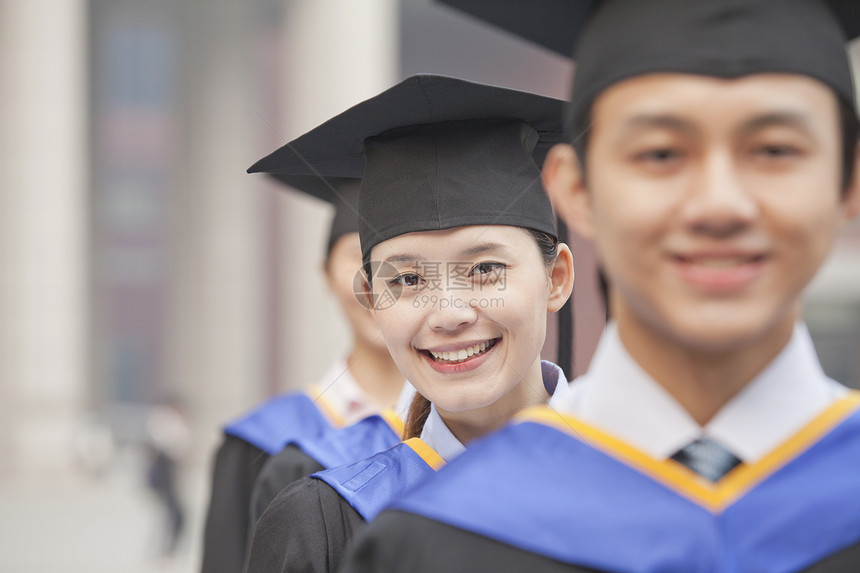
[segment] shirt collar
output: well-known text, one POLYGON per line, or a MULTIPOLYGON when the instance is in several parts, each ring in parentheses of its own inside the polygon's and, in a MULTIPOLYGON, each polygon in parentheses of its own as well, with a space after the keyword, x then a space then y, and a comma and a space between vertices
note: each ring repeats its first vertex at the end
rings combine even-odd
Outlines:
POLYGON ((449 429, 438 413, 435 406, 431 404, 431 409, 422 429, 420 439, 426 443, 442 457, 447 463, 465 451, 465 447, 453 434, 449 429))
POLYGON ((610 322, 602 337, 588 373, 573 382, 569 393, 551 401, 553 407, 571 414, 602 429, 658 459, 667 458, 696 438, 707 436, 720 443, 745 462, 754 462, 798 431, 816 415, 844 393, 845 389, 825 376, 819 364, 806 326, 797 325, 788 344, 772 362, 704 427, 699 426, 671 395, 647 374, 626 351, 614 324, 610 322))
POLYGON ((350 372, 347 361, 342 358, 335 361, 316 384, 322 397, 329 405, 345 426, 351 425, 366 417, 379 412, 380 408, 374 399, 362 389, 350 372))
MULTIPOLYGON (((465 446, 454 436, 438 413, 435 406, 431 404, 431 409, 421 433, 420 438, 438 453, 445 461, 449 462, 466 450, 465 446)), ((541 373, 544 386, 546 390, 554 399, 567 395, 570 391, 562 369, 550 361, 541 361, 541 373)))
POLYGON ((406 379, 400 394, 394 407, 395 412, 401 420, 407 420, 409 409, 413 400, 416 391, 413 385, 406 379))

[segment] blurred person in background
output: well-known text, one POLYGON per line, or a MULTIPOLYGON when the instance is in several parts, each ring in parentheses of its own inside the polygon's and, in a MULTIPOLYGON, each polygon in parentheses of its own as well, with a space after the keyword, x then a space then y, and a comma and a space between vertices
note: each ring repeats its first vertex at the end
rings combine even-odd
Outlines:
POLYGON ((146 416, 145 427, 147 440, 148 462, 146 476, 147 486, 152 490, 164 511, 165 525, 161 551, 162 557, 169 558, 174 555, 186 521, 178 484, 178 467, 187 454, 190 443, 190 431, 181 407, 177 400, 165 400, 150 409, 146 416))
MULTIPOLYGON (((202 570, 206 573, 237 573, 242 571, 253 526, 250 517, 250 505, 254 485, 266 461, 295 441, 323 435, 347 427, 371 415, 395 406, 405 390, 411 396, 402 376, 391 358, 367 308, 355 297, 353 283, 361 265, 356 208, 359 181, 354 179, 275 176, 281 183, 330 203, 336 208, 330 229, 323 270, 329 288, 337 299, 351 330, 353 344, 346 357, 336 360, 317 383, 301 391, 289 392, 270 399, 225 426, 223 440, 216 453, 213 471, 210 503, 205 525, 202 570)), ((399 427, 383 424, 374 427, 382 432, 383 443, 389 445, 399 440, 399 427)), ((311 465, 303 476, 320 469, 318 465, 311 465)))

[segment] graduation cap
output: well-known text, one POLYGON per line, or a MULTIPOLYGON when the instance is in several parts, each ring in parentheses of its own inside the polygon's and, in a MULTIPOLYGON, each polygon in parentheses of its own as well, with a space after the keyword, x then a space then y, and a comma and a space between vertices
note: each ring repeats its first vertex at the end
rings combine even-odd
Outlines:
POLYGON ((287 186, 329 203, 334 207, 335 213, 331 223, 326 252, 330 256, 331 251, 338 239, 347 234, 358 232, 358 198, 360 186, 360 179, 343 177, 328 177, 271 173, 271 177, 287 186))
POLYGON ((853 107, 855 103, 850 67, 844 43, 860 35, 860 0, 468 0, 439 0, 567 56, 574 55, 577 65, 572 100, 571 117, 579 127, 595 96, 614 83, 647 73, 676 72, 731 78, 757 73, 791 73, 809 76, 829 85, 841 100, 853 107))
POLYGON ((551 205, 541 184, 539 166, 550 146, 564 140, 562 121, 565 102, 525 92, 475 83, 445 76, 419 75, 407 79, 388 90, 345 111, 258 161, 248 171, 293 176, 346 177, 362 179, 359 203, 359 230, 364 260, 368 260, 373 245, 404 233, 446 229, 470 225, 509 225, 530 228, 557 236, 551 205))

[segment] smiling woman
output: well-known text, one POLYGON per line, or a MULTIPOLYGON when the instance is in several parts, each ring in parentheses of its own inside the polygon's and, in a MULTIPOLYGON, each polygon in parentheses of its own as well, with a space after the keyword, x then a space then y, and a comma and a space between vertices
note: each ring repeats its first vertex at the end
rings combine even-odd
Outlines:
POLYGON ((546 332, 547 314, 559 310, 571 294, 573 279, 572 256, 568 246, 558 242, 552 209, 542 187, 538 165, 550 144, 561 136, 562 102, 526 93, 434 76, 416 76, 336 117, 260 161, 252 170, 288 172, 313 168, 323 174, 363 174, 359 206, 361 246, 374 316, 394 361, 417 390, 407 424, 404 444, 360 462, 318 473, 283 490, 258 521, 251 552, 250 570, 335 571, 346 543, 366 520, 370 520, 386 505, 433 475, 437 468, 463 453, 467 443, 503 426, 518 411, 564 393, 568 386, 559 367, 539 359, 546 332))
POLYGON ((410 233, 387 240, 373 248, 372 256, 394 264, 399 274, 387 282, 401 285, 397 304, 374 313, 395 361, 418 391, 407 424, 407 437, 420 434, 424 422, 415 412, 431 412, 424 403, 429 400, 457 438, 464 442, 502 425, 512 414, 535 401, 541 387, 538 356, 543 343, 547 312, 557 310, 556 300, 549 301, 554 280, 558 282, 555 256, 547 263, 543 258, 534 237, 522 228, 507 226, 466 226, 447 230, 410 233), (414 304, 429 293, 439 297, 436 302, 414 304), (401 253, 420 253, 423 259, 403 258, 401 253), (490 299, 496 299, 496 305, 481 304, 490 299), (435 276, 439 268, 444 269, 442 276, 435 276), (460 268, 465 276, 458 276, 460 268))

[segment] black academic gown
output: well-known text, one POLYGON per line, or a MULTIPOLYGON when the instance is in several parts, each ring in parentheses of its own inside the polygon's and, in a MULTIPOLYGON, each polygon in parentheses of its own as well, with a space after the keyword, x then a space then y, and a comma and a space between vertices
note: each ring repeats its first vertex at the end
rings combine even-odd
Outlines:
POLYGON ((428 573, 475 573, 479 572, 510 573, 534 572, 549 573, 569 573, 592 572, 597 570, 573 566, 496 541, 422 516, 395 511, 386 511, 356 535, 343 556, 339 573, 386 573, 391 572, 428 573))
POLYGON ((282 451, 266 461, 256 480, 251 494, 250 513, 250 523, 256 523, 269 505, 286 486, 325 468, 319 462, 300 449, 297 445, 291 444, 282 451))
MULTIPOLYGON (((395 511, 383 512, 374 522, 357 534, 345 553, 338 573, 439 573, 473 573, 477 572, 514 573, 539 571, 543 573, 605 573, 598 570, 568 564, 421 516, 395 511)), ((860 544, 856 544, 798 573, 844 573, 860 570, 860 544)))
POLYGON ((225 426, 223 440, 217 451, 213 470, 211 498, 205 526, 202 569, 203 573, 238 573, 242 571, 247 554, 248 542, 254 525, 249 518, 251 495, 258 476, 267 459, 293 440, 314 438, 334 428, 329 420, 317 406, 317 399, 305 392, 294 392, 273 397, 225 426))
POLYGON ((369 416, 350 426, 316 436, 297 438, 267 461, 254 485, 250 501, 250 520, 254 524, 279 492, 297 480, 323 469, 335 467, 363 459, 399 444, 402 433, 402 422, 393 410, 387 410, 379 414, 369 416))
POLYGON ((305 478, 296 482, 278 494, 259 519, 251 547, 248 572, 310 572, 336 571, 341 559, 344 547, 358 529, 365 525, 365 521, 354 508, 326 483, 317 479, 305 478), (285 520, 284 516, 295 516, 295 519, 285 520))
POLYGON ((269 456, 258 448, 239 438, 227 435, 217 451, 215 459, 210 503, 205 525, 202 572, 207 573, 236 573, 242 571, 246 552, 246 544, 252 529, 249 519, 248 507, 251 497, 251 493, 261 468, 269 456))
POLYGON ((363 460, 318 473, 294 483, 280 492, 258 521, 250 551, 249 572, 261 571, 274 571, 288 573, 311 571, 319 573, 336 571, 346 546, 352 538, 390 502, 434 474, 444 461, 432 448, 418 438, 413 438, 392 448, 363 460))
POLYGON ((342 573, 515 571, 620 572, 692 571, 711 573, 756 571, 786 573, 834 573, 860 570, 860 417, 860 393, 835 402, 795 436, 758 462, 738 467, 718 484, 708 485, 678 463, 639 456, 636 451, 580 421, 543 407, 522 414, 519 422, 475 445, 469 455, 457 459, 435 480, 427 480, 395 503, 357 536, 342 559, 342 573))

